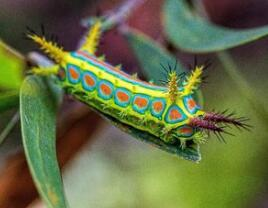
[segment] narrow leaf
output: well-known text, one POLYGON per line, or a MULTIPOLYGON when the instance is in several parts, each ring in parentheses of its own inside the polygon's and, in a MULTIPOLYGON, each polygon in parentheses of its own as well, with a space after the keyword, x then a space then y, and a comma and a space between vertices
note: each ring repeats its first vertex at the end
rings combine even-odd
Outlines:
POLYGON ((56 111, 57 107, 55 98, 56 96, 48 86, 44 79, 34 76, 29 76, 24 81, 21 88, 20 99, 20 109, 23 144, 29 167, 38 190, 48 208, 64 208, 66 205, 62 182, 60 172, 57 161, 55 144, 56 126, 56 111))
POLYGON ((190 9, 185 0, 166 0, 164 8, 164 27, 169 39, 177 46, 183 50, 195 53, 202 53, 219 51, 238 46, 258 39, 268 35, 268 26, 261 27, 253 29, 230 29, 218 26, 215 25, 195 15, 190 9))

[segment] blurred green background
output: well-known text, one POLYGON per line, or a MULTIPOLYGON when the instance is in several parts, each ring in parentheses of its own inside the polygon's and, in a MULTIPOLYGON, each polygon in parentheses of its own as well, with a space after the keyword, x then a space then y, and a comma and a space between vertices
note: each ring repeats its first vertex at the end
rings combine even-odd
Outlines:
MULTIPOLYGON (((252 88, 257 102, 266 107, 266 111, 261 115, 256 113, 254 105, 255 101, 248 102, 232 79, 226 72, 215 54, 205 54, 199 55, 200 62, 208 58, 213 62, 212 67, 206 72, 209 76, 208 83, 202 86, 205 103, 204 109, 229 110, 250 118, 249 124, 253 126, 251 131, 232 130, 233 136, 225 136, 227 143, 220 143, 217 138, 212 136, 207 144, 201 145, 202 161, 197 164, 177 158, 136 140, 120 131, 104 121, 94 135, 95 140, 93 144, 84 146, 82 151, 65 167, 63 176, 67 197, 71 207, 81 208, 90 207, 167 207, 171 208, 228 207, 268 207, 268 142, 267 119, 268 84, 267 80, 268 56, 268 43, 267 38, 247 45, 238 47, 229 51, 239 70, 252 88)), ((64 1, 34 1, 30 0, 18 1, 0 0, 0 38, 24 54, 36 48, 32 44, 22 38, 22 34, 25 30, 26 25, 38 28, 40 23, 44 23, 50 31, 57 34, 62 45, 68 50, 73 50, 85 30, 79 25, 81 18, 96 14, 97 10, 105 11, 114 8, 121 1, 78 1, 74 2, 64 1)), ((229 27, 240 28, 246 28, 268 24, 268 3, 264 0, 254 1, 246 0, 234 1, 226 0, 216 3, 212 0, 207 0, 203 2, 213 22, 229 27)), ((160 13, 163 1, 148 1, 130 16, 129 25, 139 29, 167 47, 173 53, 186 65, 193 62, 193 55, 179 50, 174 51, 172 46, 164 40, 160 18, 160 13)), ((100 52, 107 54, 108 61, 114 64, 122 63, 125 68, 131 72, 139 70, 138 63, 123 37, 111 31, 104 37, 100 52)), ((2 161, 0 167, 3 166, 7 157, 20 149, 20 136, 17 128, 0 149, 2 161)), ((2 128, 10 115, 6 114, 1 115, 0 119, 2 128)))

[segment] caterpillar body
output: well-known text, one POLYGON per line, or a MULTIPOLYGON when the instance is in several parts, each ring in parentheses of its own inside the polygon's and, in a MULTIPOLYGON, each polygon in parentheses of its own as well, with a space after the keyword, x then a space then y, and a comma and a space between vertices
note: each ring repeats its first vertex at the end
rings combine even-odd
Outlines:
POLYGON ((224 132, 223 125, 225 123, 232 124, 239 127, 246 127, 241 118, 235 118, 231 115, 203 111, 192 96, 197 89, 202 79, 202 74, 204 66, 196 66, 190 75, 189 75, 182 81, 175 70, 170 70, 166 86, 158 86, 151 83, 140 80, 136 77, 127 74, 121 70, 120 66, 115 67, 107 63, 100 57, 96 57, 95 53, 101 34, 101 22, 97 21, 92 27, 86 36, 84 44, 76 51, 72 52, 66 52, 54 42, 47 40, 44 36, 40 36, 35 33, 31 32, 26 36, 40 45, 44 52, 57 63, 53 66, 48 68, 38 67, 32 69, 33 73, 39 75, 54 75, 58 78, 58 83, 69 93, 78 99, 104 115, 111 117, 116 121, 148 133, 158 138, 166 143, 178 143, 183 148, 189 143, 202 143, 207 133, 203 130, 212 131, 218 135, 224 132))

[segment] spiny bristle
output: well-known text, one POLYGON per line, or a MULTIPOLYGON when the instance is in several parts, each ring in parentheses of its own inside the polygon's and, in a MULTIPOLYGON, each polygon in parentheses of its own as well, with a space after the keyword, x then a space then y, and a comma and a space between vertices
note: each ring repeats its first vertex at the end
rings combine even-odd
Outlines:
POLYGON ((222 126, 218 126, 212 122, 205 120, 204 120, 201 118, 192 118, 190 122, 190 126, 203 130, 207 131, 207 133, 209 136, 211 132, 215 134, 219 140, 225 142, 225 140, 223 136, 222 137, 222 133, 225 133, 230 134, 223 129, 226 127, 222 126))
POLYGON ((184 85, 184 89, 183 94, 185 95, 192 94, 194 90, 196 90, 199 84, 201 83, 202 79, 202 74, 204 66, 196 66, 194 71, 192 72, 190 76, 186 78, 184 85))
POLYGON ((101 21, 98 20, 91 28, 87 35, 85 39, 85 41, 81 48, 81 50, 85 50, 89 52, 91 54, 95 54, 96 51, 99 44, 100 39, 102 30, 102 26, 101 21))
POLYGON ((57 46, 57 44, 53 42, 46 40, 47 39, 43 36, 40 36, 35 33, 32 31, 31 31, 27 34, 27 38, 31 39, 32 40, 39 45, 40 45, 40 49, 44 51, 44 53, 45 53, 57 63, 60 64, 63 62, 65 53, 64 52, 62 47, 57 46))
POLYGON ((165 78, 167 81, 170 73, 175 71, 176 73, 178 63, 177 59, 175 59, 175 63, 173 67, 171 65, 168 61, 167 66, 164 66, 161 62, 160 64, 161 68, 165 71, 160 73, 165 77, 165 78))
POLYGON ((225 130, 226 127, 229 127, 229 125, 232 125, 238 128, 238 129, 242 128, 248 130, 250 130, 251 126, 246 123, 245 122, 249 119, 242 117, 237 117, 236 118, 235 113, 227 113, 227 110, 224 111, 220 113, 218 112, 210 112, 206 113, 201 117, 192 118, 190 121, 190 125, 201 130, 207 130, 208 136, 210 132, 212 132, 217 136, 219 140, 224 141, 224 139, 221 134, 223 133, 228 134, 234 136, 234 135, 226 131, 225 130))
POLYGON ((235 115, 236 114, 232 113, 227 114, 227 110, 220 113, 210 112, 209 112, 204 115, 204 120, 211 121, 211 122, 220 123, 231 124, 237 127, 238 128, 242 128, 248 130, 250 130, 251 126, 245 122, 249 120, 249 119, 242 117, 235 117, 235 115))
POLYGON ((168 84, 168 93, 169 99, 170 99, 172 103, 176 102, 176 100, 179 94, 178 87, 178 79, 177 74, 174 70, 173 72, 169 73, 168 84))
POLYGON ((219 127, 215 124, 212 122, 210 122, 206 120, 204 120, 200 118, 192 118, 190 121, 190 126, 209 130, 216 132, 224 132, 223 127, 219 127))

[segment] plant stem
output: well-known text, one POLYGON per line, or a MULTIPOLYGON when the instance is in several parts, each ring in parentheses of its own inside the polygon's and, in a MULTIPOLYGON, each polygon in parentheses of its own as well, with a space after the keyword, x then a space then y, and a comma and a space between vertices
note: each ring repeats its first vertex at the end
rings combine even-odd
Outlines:
MULTIPOLYGON (((117 8, 113 10, 108 12, 107 15, 104 15, 103 30, 107 30, 111 29, 111 28, 123 23, 131 14, 134 10, 147 1, 148 0, 126 0, 117 8)), ((88 27, 92 24, 92 20, 94 22, 93 18, 91 17, 87 18, 85 18, 81 23, 83 26, 88 27)))
POLYGON ((9 134, 15 126, 19 120, 20 116, 19 117, 19 112, 18 110, 9 122, 1 133, 0 136, 0 146, 3 143, 9 134))

